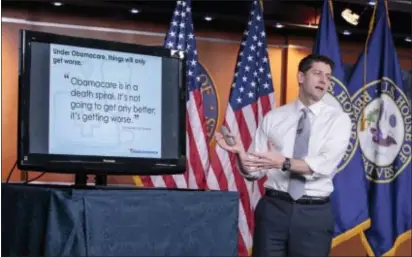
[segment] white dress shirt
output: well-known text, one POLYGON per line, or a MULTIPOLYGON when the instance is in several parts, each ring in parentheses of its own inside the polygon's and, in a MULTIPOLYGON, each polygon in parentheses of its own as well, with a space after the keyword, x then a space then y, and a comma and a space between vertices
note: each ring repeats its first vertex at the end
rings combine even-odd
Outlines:
MULTIPOLYGON (((311 124, 311 132, 308 149, 308 156, 303 159, 313 171, 313 175, 305 175, 306 179, 305 188, 305 195, 321 197, 329 196, 333 190, 333 176, 336 174, 337 166, 343 157, 349 142, 352 124, 349 116, 343 111, 325 103, 324 101, 320 101, 308 107, 310 108, 309 117, 311 124)), ((284 105, 269 112, 264 118, 257 130, 249 151, 264 152, 268 150, 268 140, 271 140, 276 150, 286 157, 293 158, 294 145, 298 121, 302 113, 301 109, 305 107, 298 99, 290 104, 284 105)), ((289 182, 290 172, 279 169, 270 169, 268 170, 261 170, 244 176, 250 178, 260 178, 267 174, 266 188, 287 192, 289 182)))

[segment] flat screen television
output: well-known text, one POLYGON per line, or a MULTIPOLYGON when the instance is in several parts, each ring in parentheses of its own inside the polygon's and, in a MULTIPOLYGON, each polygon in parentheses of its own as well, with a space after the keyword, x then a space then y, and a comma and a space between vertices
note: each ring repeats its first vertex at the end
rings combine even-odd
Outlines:
POLYGON ((117 175, 155 175, 184 173, 186 169, 186 85, 186 58, 184 52, 174 51, 161 47, 140 45, 60 35, 26 30, 21 30, 20 35, 19 85, 18 106, 18 168, 24 170, 63 173, 117 175))

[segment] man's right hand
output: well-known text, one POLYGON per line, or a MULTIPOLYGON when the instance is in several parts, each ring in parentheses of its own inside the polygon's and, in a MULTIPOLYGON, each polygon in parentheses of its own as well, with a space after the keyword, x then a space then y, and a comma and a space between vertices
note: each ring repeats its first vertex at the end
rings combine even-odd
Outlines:
POLYGON ((215 132, 215 138, 218 145, 225 150, 233 153, 237 154, 238 160, 241 168, 240 169, 242 173, 246 174, 258 171, 257 167, 251 166, 252 165, 245 166, 244 163, 248 163, 250 164, 254 159, 255 161, 256 157, 248 155, 245 151, 242 145, 239 137, 235 136, 231 133, 227 135, 232 138, 232 139, 235 143, 234 145, 230 145, 227 143, 223 134, 219 132, 215 132))
POLYGON ((227 151, 237 154, 243 154, 244 152, 244 150, 239 138, 230 133, 227 135, 232 138, 235 143, 234 145, 228 145, 223 134, 219 132, 215 132, 215 139, 217 143, 219 146, 227 151))

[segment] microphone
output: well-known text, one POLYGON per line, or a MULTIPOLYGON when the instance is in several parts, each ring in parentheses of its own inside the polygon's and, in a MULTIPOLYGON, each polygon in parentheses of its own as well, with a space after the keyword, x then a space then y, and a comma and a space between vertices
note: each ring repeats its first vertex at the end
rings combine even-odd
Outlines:
POLYGON ((222 125, 220 130, 224 137, 226 142, 229 146, 232 146, 236 144, 235 140, 234 140, 233 136, 230 135, 230 131, 229 130, 226 126, 222 125))

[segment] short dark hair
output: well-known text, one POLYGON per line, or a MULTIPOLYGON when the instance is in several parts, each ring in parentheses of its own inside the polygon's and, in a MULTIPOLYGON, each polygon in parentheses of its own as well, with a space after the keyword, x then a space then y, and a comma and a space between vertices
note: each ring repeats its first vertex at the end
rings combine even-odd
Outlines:
POLYGON ((304 73, 310 69, 311 69, 312 66, 314 62, 321 62, 326 64, 330 66, 332 71, 334 70, 335 65, 334 61, 329 58, 329 57, 322 55, 312 54, 310 54, 308 55, 300 61, 298 68, 299 71, 304 73))

